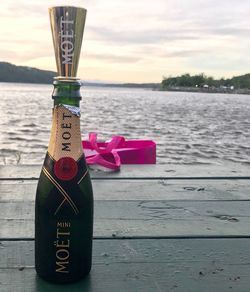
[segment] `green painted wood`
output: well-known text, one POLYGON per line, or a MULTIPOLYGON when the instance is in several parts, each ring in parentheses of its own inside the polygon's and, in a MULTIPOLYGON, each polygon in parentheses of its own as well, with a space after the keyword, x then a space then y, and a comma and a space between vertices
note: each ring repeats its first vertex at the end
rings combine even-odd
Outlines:
POLYGON ((46 282, 37 277, 34 268, 34 242, 1 242, 0 247, 0 292, 44 292, 69 291, 74 292, 78 291, 97 292, 115 292, 119 291, 126 292, 155 292, 159 291, 190 292, 232 291, 239 292, 248 292, 250 284, 250 265, 249 261, 250 255, 250 239, 188 239, 184 240, 168 239, 146 240, 94 240, 93 253, 93 266, 90 276, 84 280, 77 283, 66 285, 57 285, 46 282))
MULTIPOLYGON (((184 180, 117 180, 102 180, 93 180, 94 196, 96 200, 202 200, 250 200, 250 180, 211 180, 190 180, 192 179, 184 180)), ((16 181, 0 181, 0 202, 17 201, 34 201, 36 191, 37 181, 20 181, 14 180, 16 181)))
MULTIPOLYGON (((176 201, 160 200, 156 201, 142 200, 123 201, 95 200, 95 214, 94 237, 116 237, 120 238, 125 237, 186 237, 215 237, 246 236, 250 237, 250 201, 176 201)), ((25 202, 1 202, 0 207, 0 238, 34 238, 34 201, 27 201, 25 202)))
MULTIPOLYGON (((129 178, 133 179, 142 178, 176 178, 174 179, 182 178, 222 178, 229 177, 234 178, 241 177, 250 178, 250 165, 238 163, 226 163, 222 165, 216 165, 212 164, 206 165, 176 165, 172 164, 164 165, 122 165, 120 172, 100 171, 91 171, 91 175, 93 179, 98 179, 103 178, 108 179, 113 178, 111 179, 120 178, 118 179, 129 178)), ((39 177, 41 165, 0 165, 0 179, 35 179, 39 177)))

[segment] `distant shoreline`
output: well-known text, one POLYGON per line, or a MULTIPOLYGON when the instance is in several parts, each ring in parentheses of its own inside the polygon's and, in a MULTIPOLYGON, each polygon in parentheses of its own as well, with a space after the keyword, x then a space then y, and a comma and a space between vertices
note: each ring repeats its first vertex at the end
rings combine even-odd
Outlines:
MULTIPOLYGON (((123 84, 123 83, 119 84, 99 83, 91 82, 80 80, 83 86, 104 88, 108 88, 141 89, 156 91, 163 92, 183 92, 204 93, 211 93, 216 94, 214 93, 223 94, 237 94, 250 95, 250 89, 235 89, 231 90, 231 89, 209 88, 204 88, 182 87, 172 87, 165 89, 161 89, 160 86, 150 86, 146 83, 147 84, 127 83, 123 84)), ((10 84, 13 83, 23 85, 27 84, 34 85, 53 85, 53 81, 50 83, 29 82, 5 81, 4 81, 0 80, 0 83, 6 83, 10 84)))
POLYGON ((216 88, 203 88, 185 87, 169 87, 171 88, 164 89, 160 89, 160 91, 164 91, 169 92, 167 91, 182 92, 188 92, 213 93, 232 94, 243 94, 250 95, 250 89, 234 89, 216 88))
POLYGON ((243 94, 250 95, 250 89, 239 89, 219 88, 205 88, 185 87, 170 87, 165 89, 161 89, 160 84, 153 84, 153 87, 152 85, 147 83, 143 84, 132 83, 128 83, 122 84, 124 83, 118 84, 95 84, 86 82, 83 82, 83 85, 88 86, 107 87, 120 88, 143 89, 147 89, 155 91, 170 92, 182 92, 211 93, 232 94, 243 94))
MULTIPOLYGON (((231 86, 210 86, 206 85, 194 87, 193 84, 189 87, 183 85, 179 86, 172 86, 172 84, 168 86, 163 84, 164 80, 160 83, 117 83, 97 81, 88 81, 80 80, 83 86, 88 86, 110 88, 108 87, 117 88, 144 89, 156 91, 169 91, 192 92, 213 93, 236 94, 250 94, 250 89, 231 86)), ((12 83, 27 84, 52 84, 57 73, 52 71, 43 70, 35 68, 23 66, 17 66, 13 64, 6 62, 0 62, 0 82, 12 83)), ((244 77, 249 76, 250 78, 250 73, 244 77)), ((188 75, 190 79, 193 77, 188 75)))

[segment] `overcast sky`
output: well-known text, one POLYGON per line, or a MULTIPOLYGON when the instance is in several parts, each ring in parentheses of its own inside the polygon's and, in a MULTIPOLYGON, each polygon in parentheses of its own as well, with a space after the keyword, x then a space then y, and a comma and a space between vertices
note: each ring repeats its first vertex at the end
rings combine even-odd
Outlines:
POLYGON ((5 61, 20 65, 36 67, 43 69, 56 70, 48 12, 48 7, 62 4, 80 6, 88 10, 83 41, 81 58, 78 72, 78 76, 86 80, 99 80, 129 82, 161 82, 163 76, 173 76, 188 73, 194 74, 203 72, 214 77, 229 77, 250 72, 250 0, 123 0, 74 0, 70 1, 44 0, 5 0, 1 2, 0 17, 0 61, 5 61))

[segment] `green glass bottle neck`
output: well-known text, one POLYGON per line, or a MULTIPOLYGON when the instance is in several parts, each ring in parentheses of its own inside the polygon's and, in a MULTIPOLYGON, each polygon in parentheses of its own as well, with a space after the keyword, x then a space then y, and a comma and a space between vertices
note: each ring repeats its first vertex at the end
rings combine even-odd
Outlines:
POLYGON ((53 83, 54 87, 53 94, 52 92, 52 97, 54 100, 54 106, 61 104, 64 104, 79 107, 81 98, 80 89, 81 85, 79 81, 75 80, 55 80, 53 83))

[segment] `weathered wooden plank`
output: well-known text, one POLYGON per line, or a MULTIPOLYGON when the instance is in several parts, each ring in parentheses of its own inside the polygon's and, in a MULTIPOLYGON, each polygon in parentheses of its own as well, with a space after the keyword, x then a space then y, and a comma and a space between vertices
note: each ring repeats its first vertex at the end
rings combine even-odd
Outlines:
MULTIPOLYGON (((165 200, 151 201, 117 201, 95 200, 95 214, 94 237, 162 237, 207 237, 250 236, 250 201, 169 201, 165 200)), ((2 202, 0 205, 0 238, 34 238, 34 201, 27 202, 2 202)))
POLYGON ((128 292, 149 292, 156 291, 194 292, 227 291, 248 292, 250 284, 250 265, 249 261, 250 255, 250 239, 198 239, 192 240, 159 239, 155 240, 94 240, 93 253, 93 266, 90 276, 84 280, 74 284, 66 285, 55 285, 44 281, 36 276, 34 268, 34 242, 1 242, 0 247, 0 291, 7 292, 17 292, 72 291, 115 292, 119 291, 128 292))
MULTIPOLYGON (((142 178, 195 178, 210 178, 240 177, 246 177, 250 178, 250 165, 238 163, 226 163, 222 165, 175 165, 171 164, 165 165, 122 165, 120 172, 100 171, 91 170, 91 175, 93 179, 106 178, 106 179, 113 178, 129 178, 133 179, 142 178)), ((0 179, 34 179, 39 177, 41 165, 0 165, 0 179)))
MULTIPOLYGON (((94 196, 96 200, 165 200, 250 200, 250 180, 183 180, 105 180, 93 180, 94 196)), ((6 201, 34 201, 37 185, 37 181, 28 181, 0 181, 0 202, 6 201)))

